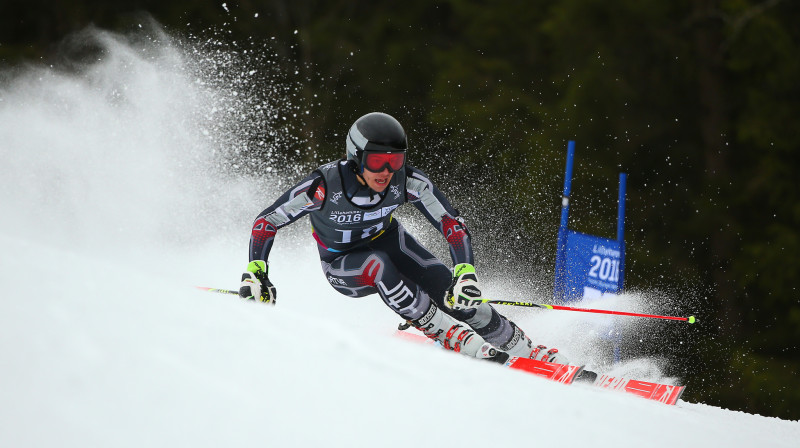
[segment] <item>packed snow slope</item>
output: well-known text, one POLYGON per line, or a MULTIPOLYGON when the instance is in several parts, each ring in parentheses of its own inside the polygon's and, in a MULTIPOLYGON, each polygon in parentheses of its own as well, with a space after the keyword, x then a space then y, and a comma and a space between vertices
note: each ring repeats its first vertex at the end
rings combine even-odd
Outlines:
MULTIPOLYGON (((213 120, 220 101, 235 97, 197 76, 190 53, 163 43, 145 53, 124 38, 96 32, 91 36, 107 49, 99 61, 71 75, 39 66, 4 77, 0 87, 0 286, 0 447, 349 446, 530 446, 557 443, 596 447, 754 446, 795 447, 800 439, 800 423, 681 401, 673 407, 583 385, 565 386, 431 347, 412 344, 391 336, 399 321, 375 296, 355 300, 338 295, 321 274, 306 221, 281 233, 273 251, 271 277, 278 288, 278 306, 272 307, 193 289, 193 285, 235 288, 246 262, 249 228, 253 217, 279 193, 275 179, 233 178, 216 170, 215 145, 229 136, 214 134, 227 125, 213 120)), ((505 310, 539 342, 559 347, 570 357, 599 365, 600 344, 574 329, 586 323, 570 313, 505 310)), ((646 366, 629 365, 628 370, 668 382, 646 366)), ((483 276, 488 289, 501 290, 499 277, 483 276)))

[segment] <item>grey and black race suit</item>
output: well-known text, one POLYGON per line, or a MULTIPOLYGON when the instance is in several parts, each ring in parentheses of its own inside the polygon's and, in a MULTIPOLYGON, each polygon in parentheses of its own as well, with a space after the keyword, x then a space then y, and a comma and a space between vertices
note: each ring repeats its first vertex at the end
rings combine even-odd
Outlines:
POLYGON ((409 165, 395 173, 386 189, 379 194, 362 183, 352 162, 336 161, 319 167, 260 214, 253 225, 250 244, 250 260, 267 260, 277 230, 296 221, 306 215, 310 216, 314 237, 317 243, 323 271, 332 287, 344 295, 358 297, 378 293, 387 306, 404 319, 416 322, 431 316, 434 306, 458 321, 466 323, 487 342, 502 350, 513 350, 515 356, 527 356, 526 350, 530 350, 530 340, 511 322, 488 304, 466 311, 452 310, 444 306, 445 294, 452 279, 452 271, 415 239, 393 216, 393 210, 409 201, 441 232, 448 242, 453 263, 473 263, 473 253, 468 231, 459 214, 423 172, 409 165))

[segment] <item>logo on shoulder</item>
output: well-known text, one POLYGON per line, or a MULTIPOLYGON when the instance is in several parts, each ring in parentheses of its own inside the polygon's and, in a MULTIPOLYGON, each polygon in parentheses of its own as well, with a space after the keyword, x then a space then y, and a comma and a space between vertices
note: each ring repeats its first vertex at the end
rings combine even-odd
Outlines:
POLYGON ((401 195, 401 193, 398 185, 392 185, 390 188, 391 193, 393 194, 395 199, 399 199, 401 195))
POLYGON ((325 189, 321 184, 316 190, 314 194, 315 198, 320 201, 324 200, 325 196, 325 189))
POLYGON ((332 168, 336 166, 339 162, 338 160, 334 160, 336 161, 332 161, 321 166, 320 168, 325 169, 332 168))

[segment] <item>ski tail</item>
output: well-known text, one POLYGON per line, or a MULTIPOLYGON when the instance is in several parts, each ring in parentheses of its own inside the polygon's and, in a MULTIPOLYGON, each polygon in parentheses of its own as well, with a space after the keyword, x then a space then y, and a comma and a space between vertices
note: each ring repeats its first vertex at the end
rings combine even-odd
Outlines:
POLYGON ((553 363, 526 358, 512 357, 506 361, 505 366, 513 369, 520 370, 554 381, 565 384, 571 384, 583 369, 583 366, 568 365, 553 363))
POLYGON ((235 290, 224 289, 207 287, 199 286, 195 286, 195 288, 200 290, 224 294, 235 295, 239 295, 239 291, 235 290))

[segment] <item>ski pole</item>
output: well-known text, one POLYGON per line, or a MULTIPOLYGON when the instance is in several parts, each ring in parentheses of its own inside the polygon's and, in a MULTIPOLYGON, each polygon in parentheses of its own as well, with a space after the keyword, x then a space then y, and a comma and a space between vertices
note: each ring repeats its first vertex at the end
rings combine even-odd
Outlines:
MULTIPOLYGON (((697 321, 695 316, 683 317, 657 315, 619 311, 570 307, 566 306, 551 305, 517 301, 508 301, 484 299, 483 302, 500 305, 515 306, 530 307, 555 310, 571 311, 604 314, 651 318, 668 320, 685 321, 692 325, 697 321)), ((195 288, 211 292, 226 294, 239 295, 239 291, 197 286, 195 288)))
POLYGON ((239 293, 238 291, 232 290, 213 288, 207 287, 195 286, 195 288, 206 291, 224 294, 238 295, 239 293))
POLYGON ((484 299, 484 302, 492 304, 531 307, 558 310, 583 312, 616 315, 640 317, 671 320, 685 321, 691 324, 696 322, 695 316, 683 317, 667 316, 647 314, 627 312, 596 309, 579 308, 564 306, 541 304, 527 302, 494 300, 484 299))

